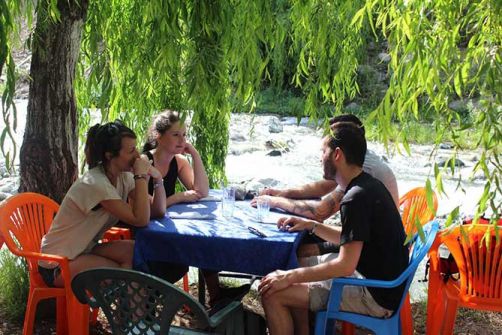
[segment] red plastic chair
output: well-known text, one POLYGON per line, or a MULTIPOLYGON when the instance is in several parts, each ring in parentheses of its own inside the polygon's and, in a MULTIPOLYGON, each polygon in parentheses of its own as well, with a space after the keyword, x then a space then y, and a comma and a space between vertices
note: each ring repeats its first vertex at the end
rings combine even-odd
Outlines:
POLYGON ((88 334, 88 324, 89 310, 88 306, 80 304, 72 294, 68 258, 60 256, 40 253, 41 240, 48 230, 59 207, 57 203, 45 196, 34 193, 22 193, 8 198, 0 208, 0 232, 4 237, 6 245, 13 254, 26 258, 29 270, 30 287, 23 328, 23 335, 32 335, 37 304, 41 300, 49 298, 56 298, 57 314, 57 323, 56 328, 57 334, 88 334), (64 288, 52 288, 47 286, 38 272, 38 264, 39 260, 58 262, 61 268, 61 274, 65 284, 64 288))
POLYGON ((450 231, 442 233, 436 240, 429 253, 431 262, 427 312, 427 334, 452 334, 456 315, 457 308, 461 307, 487 311, 493 311, 502 312, 502 244, 500 240, 502 236, 502 230, 496 229, 492 225, 481 224, 477 225, 459 226, 450 231), (440 261, 438 249, 441 244, 445 245, 451 253, 457 265, 459 272, 459 280, 449 279, 445 282, 440 272, 439 265, 440 261))
MULTIPOLYGON (((432 202, 433 208, 429 208, 427 201, 427 192, 425 187, 418 187, 411 190, 401 197, 399 201, 399 205, 402 212, 401 217, 405 232, 408 236, 412 236, 417 232, 418 226, 422 226, 434 218, 438 207, 438 202, 436 194, 432 191, 432 202)), ((404 302, 401 311, 401 317, 402 335, 412 335, 414 332, 414 328, 409 293, 404 302)))
POLYGON ((426 188, 422 187, 418 187, 411 190, 401 197, 399 201, 399 205, 402 212, 401 217, 406 234, 413 236, 417 231, 417 226, 422 226, 434 218, 438 207, 438 201, 434 192, 432 192, 432 202, 433 208, 429 208, 427 201, 426 188))
POLYGON ((130 230, 127 228, 112 227, 104 233, 103 240, 109 241, 120 240, 128 240, 132 239, 130 230))
POLYGON ((0 232, 0 250, 2 248, 5 240, 4 239, 2 234, 0 232))

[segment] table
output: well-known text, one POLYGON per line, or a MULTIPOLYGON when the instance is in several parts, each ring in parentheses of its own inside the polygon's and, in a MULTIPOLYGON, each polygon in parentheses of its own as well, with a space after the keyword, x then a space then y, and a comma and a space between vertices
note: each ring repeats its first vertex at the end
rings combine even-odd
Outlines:
POLYGON ((221 216, 221 201, 204 201, 191 204, 178 204, 169 208, 166 216, 160 219, 151 220, 147 227, 138 229, 135 236, 134 269, 148 272, 147 261, 163 261, 193 266, 204 269, 219 271, 224 270, 261 276, 278 269, 290 269, 298 267, 296 252, 297 248, 304 233, 291 233, 278 230, 275 223, 285 213, 270 212, 266 219, 266 223, 261 223, 256 220, 256 209, 251 207, 248 201, 237 201, 233 218, 229 220, 225 219, 221 216), (252 234, 247 227, 254 227, 265 233, 268 237, 260 237, 252 234))

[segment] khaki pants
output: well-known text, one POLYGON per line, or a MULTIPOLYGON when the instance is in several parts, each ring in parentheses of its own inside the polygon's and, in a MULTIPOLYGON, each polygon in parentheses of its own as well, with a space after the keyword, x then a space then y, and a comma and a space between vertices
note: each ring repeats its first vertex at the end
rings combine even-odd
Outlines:
MULTIPOLYGON (((375 301, 366 287, 358 286, 349 286, 347 285, 343 287, 340 310, 373 316, 375 317, 386 318, 391 316, 393 312, 381 306, 375 301)), ((329 280, 309 283, 309 307, 313 312, 326 309, 329 297, 331 287, 332 279, 329 280)), ((334 253, 306 258, 301 261, 302 266, 313 266, 319 264, 324 263, 336 258, 339 254, 334 253)), ((356 271, 351 277, 364 279, 364 277, 356 271)))

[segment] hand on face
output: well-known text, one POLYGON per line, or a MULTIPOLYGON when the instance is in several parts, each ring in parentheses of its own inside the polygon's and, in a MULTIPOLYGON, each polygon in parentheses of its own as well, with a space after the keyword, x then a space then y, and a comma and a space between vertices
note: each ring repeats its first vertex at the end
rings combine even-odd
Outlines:
POLYGON ((314 225, 314 221, 297 217, 283 217, 278 220, 277 225, 278 228, 283 231, 295 232, 296 231, 310 230, 312 229, 314 225))
POLYGON ((150 162, 146 156, 142 156, 137 158, 136 158, 133 165, 133 171, 135 175, 139 175, 148 174, 151 167, 151 163, 150 162))
POLYGON ((148 173, 154 180, 158 181, 163 179, 162 176, 162 175, 154 166, 150 166, 148 173))
POLYGON ((278 291, 285 289, 291 285, 288 278, 289 271, 277 270, 271 273, 262 278, 258 288, 260 295, 267 297, 278 291))
POLYGON ((197 153, 197 151, 193 145, 191 143, 187 142, 186 143, 184 153, 187 154, 192 155, 196 153, 197 153))

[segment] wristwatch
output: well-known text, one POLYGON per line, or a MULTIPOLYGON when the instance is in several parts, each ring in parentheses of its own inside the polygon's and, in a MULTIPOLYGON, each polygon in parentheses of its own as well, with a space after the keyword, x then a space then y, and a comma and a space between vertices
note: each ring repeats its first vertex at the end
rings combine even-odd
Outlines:
POLYGON ((313 226, 309 233, 311 235, 315 234, 315 230, 318 224, 318 222, 314 221, 313 222, 313 226))

